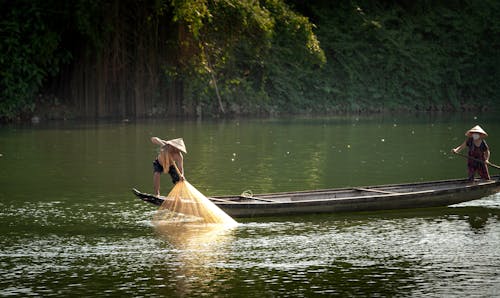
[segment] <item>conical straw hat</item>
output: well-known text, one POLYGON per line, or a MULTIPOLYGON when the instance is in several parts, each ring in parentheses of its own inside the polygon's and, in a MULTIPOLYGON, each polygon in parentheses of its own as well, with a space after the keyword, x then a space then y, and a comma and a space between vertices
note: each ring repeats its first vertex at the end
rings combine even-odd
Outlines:
POLYGON ((168 140, 166 143, 185 153, 187 153, 186 148, 184 142, 182 138, 175 138, 177 139, 168 140))
POLYGON ((489 135, 478 125, 476 125, 465 133, 465 134, 467 137, 471 137, 472 135, 472 133, 478 133, 484 135, 485 137, 489 135))

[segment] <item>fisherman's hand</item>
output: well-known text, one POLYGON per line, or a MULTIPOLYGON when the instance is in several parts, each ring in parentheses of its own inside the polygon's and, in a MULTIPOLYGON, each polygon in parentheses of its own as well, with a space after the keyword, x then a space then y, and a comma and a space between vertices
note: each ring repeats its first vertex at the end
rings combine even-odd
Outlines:
POLYGON ((453 148, 452 147, 451 152, 457 154, 455 153, 459 153, 458 152, 457 148, 453 148))

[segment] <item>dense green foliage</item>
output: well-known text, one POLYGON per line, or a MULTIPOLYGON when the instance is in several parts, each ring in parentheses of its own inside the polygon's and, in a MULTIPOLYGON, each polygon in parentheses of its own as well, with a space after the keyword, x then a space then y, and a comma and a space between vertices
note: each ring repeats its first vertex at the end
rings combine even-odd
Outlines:
POLYGON ((327 54, 329 62, 322 77, 328 78, 320 87, 327 93, 321 96, 349 109, 364 109, 381 110, 393 108, 401 108, 422 110, 467 108, 475 106, 480 107, 498 103, 500 66, 500 40, 494 37, 500 34, 500 23, 497 16, 500 11, 500 1, 444 1, 440 2, 416 1, 400 1, 390 4, 384 1, 358 1, 356 5, 344 3, 340 4, 332 2, 321 6, 310 6, 314 20, 320 25, 317 33, 327 54))
POLYGON ((182 7, 175 6, 175 20, 187 26, 192 34, 190 41, 195 54, 188 57, 189 70, 179 74, 191 82, 189 91, 184 94, 198 105, 206 105, 209 109, 214 107, 213 102, 217 91, 213 84, 218 86, 223 103, 219 104, 220 111, 222 105, 227 105, 230 113, 261 112, 268 112, 276 105, 279 109, 300 103, 300 97, 296 95, 302 87, 298 79, 317 66, 325 63, 325 57, 314 34, 312 25, 307 18, 294 12, 282 1, 277 0, 253 1, 227 0, 203 3, 184 1, 182 7))
POLYGON ((2 3, 2 10, 0 14, 0 34, 1 38, 0 45, 0 117, 12 118, 21 113, 35 110, 34 98, 47 76, 54 75, 58 72, 60 63, 64 61, 68 61, 69 53, 65 51, 58 51, 61 35, 50 27, 51 21, 45 18, 41 11, 47 9, 34 3, 27 1, 17 1, 16 5, 8 6, 9 2, 2 3))
MULTIPOLYGON (((5 120, 44 112, 43 107, 63 106, 66 115, 89 117, 168 115, 286 113, 353 111, 381 111, 391 109, 427 110, 496 107, 499 100, 500 30, 500 2, 495 0, 475 1, 340 1, 262 0, 258 1, 224 0, 130 0, 20 1, 1 0, 0 39, 0 118, 5 120)), ((59 114, 47 117, 63 117, 59 114)))

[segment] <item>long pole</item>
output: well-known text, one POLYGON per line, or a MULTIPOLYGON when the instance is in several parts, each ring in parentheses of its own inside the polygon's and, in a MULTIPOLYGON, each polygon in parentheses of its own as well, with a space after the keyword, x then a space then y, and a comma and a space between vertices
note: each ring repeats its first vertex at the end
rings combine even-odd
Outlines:
MULTIPOLYGON (((465 158, 473 160, 479 162, 485 163, 485 161, 483 160, 478 159, 476 158, 470 157, 470 156, 459 153, 455 153, 454 151, 455 154, 465 158)), ((486 162, 486 164, 495 168, 500 169, 500 166, 494 164, 488 161, 489 162, 486 162)))

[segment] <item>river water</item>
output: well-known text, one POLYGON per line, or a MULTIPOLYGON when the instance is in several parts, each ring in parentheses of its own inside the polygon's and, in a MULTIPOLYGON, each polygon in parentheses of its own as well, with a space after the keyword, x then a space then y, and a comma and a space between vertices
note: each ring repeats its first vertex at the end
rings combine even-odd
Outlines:
MULTIPOLYGON (((75 122, 53 123, 30 126, 2 126, 0 132, 0 296, 87 296, 184 297, 199 296, 240 297, 311 296, 321 294, 345 296, 500 296, 500 194, 450 207, 392 211, 239 219, 239 225, 234 229, 164 230, 150 223, 156 208, 134 198, 131 187, 152 193, 151 163, 158 149, 148 140, 152 135, 167 138, 183 137, 189 150, 185 158, 186 178, 205 195, 238 194, 247 190, 257 193, 423 181, 465 177, 465 160, 450 155, 450 149, 464 141, 464 131, 479 123, 490 135, 488 142, 492 150, 491 162, 500 163, 500 119, 492 114, 462 114, 458 115, 390 115, 307 118, 249 119, 210 121, 160 121, 87 123, 75 122)), ((172 188, 167 176, 162 181, 162 192, 167 193, 172 188)))

